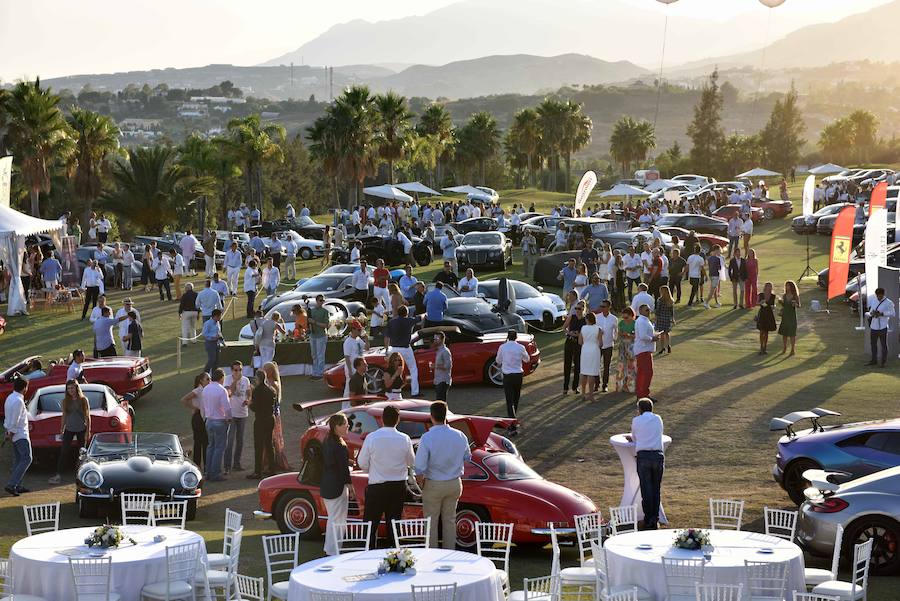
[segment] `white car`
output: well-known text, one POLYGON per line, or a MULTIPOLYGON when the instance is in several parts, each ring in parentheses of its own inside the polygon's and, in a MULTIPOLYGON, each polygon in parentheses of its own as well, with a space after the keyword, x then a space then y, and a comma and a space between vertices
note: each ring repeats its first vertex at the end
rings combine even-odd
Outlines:
POLYGON ((277 238, 284 243, 289 237, 293 240, 297 247, 297 256, 304 260, 308 260, 314 257, 322 257, 324 254, 324 242, 320 240, 310 239, 302 237, 296 232, 292 230, 286 230, 276 234, 277 238))
MULTIPOLYGON (((528 325, 540 327, 544 329, 550 329, 566 318, 566 310, 564 301, 556 294, 543 292, 541 288, 536 288, 525 282, 514 280, 508 280, 513 287, 515 294, 516 312, 528 325)), ((493 305, 497 303, 500 284, 500 280, 494 280, 479 282, 477 294, 493 305)))
POLYGON ((714 178, 692 174, 683 174, 670 178, 674 181, 686 184, 696 189, 711 183, 717 182, 714 178))
POLYGON ((477 189, 481 191, 481 193, 476 193, 472 192, 467 195, 467 199, 482 202, 486 204, 491 204, 496 203, 499 199, 498 193, 493 189, 482 186, 476 186, 477 189))

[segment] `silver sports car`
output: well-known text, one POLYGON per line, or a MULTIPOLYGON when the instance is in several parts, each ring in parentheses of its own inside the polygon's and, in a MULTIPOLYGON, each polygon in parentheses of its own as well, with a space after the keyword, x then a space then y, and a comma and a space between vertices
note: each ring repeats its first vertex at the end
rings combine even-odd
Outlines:
POLYGON ((807 500, 801 505, 797 531, 797 543, 813 555, 831 556, 833 550, 836 530, 839 523, 845 530, 841 552, 842 557, 850 557, 854 545, 874 538, 871 568, 875 574, 900 574, 900 467, 893 467, 838 485, 841 474, 819 470, 807 470, 802 476, 812 484, 805 492, 807 500))

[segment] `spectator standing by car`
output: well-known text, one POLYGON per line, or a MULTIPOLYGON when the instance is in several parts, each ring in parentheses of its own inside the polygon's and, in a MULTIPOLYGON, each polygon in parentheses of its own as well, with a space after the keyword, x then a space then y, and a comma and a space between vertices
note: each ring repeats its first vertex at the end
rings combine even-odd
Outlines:
POLYGON ((654 310, 656 321, 656 328, 659 332, 660 346, 659 354, 667 353, 671 354, 670 337, 670 332, 676 322, 675 317, 674 301, 668 286, 662 286, 659 291, 659 295, 656 301, 654 310))
POLYGON ((258 480, 274 473, 275 467, 274 433, 275 427, 275 408, 277 404, 277 393, 271 384, 265 371, 261 369, 256 372, 249 408, 255 414, 253 427, 254 435, 254 471, 246 477, 251 480, 258 480))
POLYGON ((709 309, 714 298, 715 300, 715 307, 721 307, 719 300, 719 290, 721 274, 723 263, 720 246, 714 245, 712 248, 711 253, 706 262, 709 275, 710 286, 704 308, 709 309))
POLYGON ((402 390, 405 384, 405 362, 399 352, 394 351, 389 353, 387 357, 387 365, 383 373, 383 392, 388 400, 402 400, 402 390))
POLYGON ((462 297, 477 297, 479 281, 475 276, 472 268, 467 269, 465 277, 459 280, 459 291, 462 297))
POLYGON ((192 342, 196 335, 196 325, 200 314, 196 303, 198 294, 194 291, 192 282, 185 283, 185 291, 179 302, 178 312, 181 323, 181 328, 182 346, 186 346, 189 341, 192 342))
MULTIPOLYGON (((211 375, 211 381, 203 390, 202 395, 206 424, 208 443, 206 455, 207 460, 206 473, 206 479, 212 482, 227 480, 222 474, 224 457, 231 417, 231 411, 227 389, 223 385, 225 375, 223 369, 215 368, 211 375)), ((204 329, 210 324, 218 321, 215 317, 204 325, 204 329)))
POLYGON ((462 479, 465 462, 471 459, 471 453, 466 436, 458 430, 447 425, 447 403, 440 401, 436 401, 430 405, 430 415, 432 426, 420 439, 414 462, 416 478, 422 490, 423 513, 431 522, 429 548, 438 548, 438 523, 442 534, 442 548, 450 550, 456 549, 456 524, 457 504, 462 492, 462 479))
POLYGON ((274 267, 280 269, 282 259, 282 255, 284 251, 284 247, 274 231, 270 237, 268 249, 269 255, 273 262, 274 267))
POLYGON ((113 357, 117 355, 115 343, 112 333, 112 328, 118 323, 128 318, 124 316, 116 318, 111 317, 111 311, 109 307, 104 307, 101 311, 101 316, 96 319, 92 325, 94 334, 95 358, 106 357, 113 357))
POLYGON ((195 303, 196 307, 201 314, 202 320, 204 323, 210 319, 215 310, 220 310, 220 315, 224 308, 221 298, 218 292, 212 288, 212 280, 208 279, 205 287, 197 296, 195 303))
POLYGON ((96 223, 97 238, 98 242, 105 245, 108 240, 109 233, 112 227, 110 221, 101 213, 96 223))
POLYGON ((71 447, 73 439, 77 439, 80 447, 85 447, 86 440, 90 438, 91 419, 88 399, 83 393, 77 381, 67 380, 65 387, 65 393, 61 403, 61 447, 58 459, 56 474, 47 481, 51 484, 59 484, 61 480, 61 473, 71 457, 71 447))
POLYGON ((398 284, 403 297, 408 301, 410 301, 415 293, 415 284, 419 281, 412 273, 412 265, 406 265, 404 275, 400 277, 398 284))
POLYGON ((257 267, 258 265, 257 260, 250 260, 244 274, 244 279, 243 288, 247 297, 246 318, 253 318, 255 311, 254 312, 255 299, 258 288, 262 280, 262 276, 257 267))
POLYGON ((368 348, 369 344, 367 339, 363 337, 363 331, 361 323, 355 319, 350 322, 350 333, 343 343, 345 382, 344 396, 349 396, 350 379, 354 371, 354 363, 355 359, 362 356, 368 348))
POLYGON ((85 361, 85 353, 80 349, 75 349, 72 353, 72 360, 67 368, 67 374, 66 376, 67 380, 73 380, 81 382, 84 382, 83 365, 85 361))
POLYGON ((222 315, 221 309, 217 308, 212 311, 211 317, 203 322, 202 331, 202 335, 204 339, 204 345, 207 357, 207 361, 204 370, 211 375, 218 363, 220 344, 223 340, 221 329, 219 322, 222 315))
POLYGON ((324 373, 327 344, 327 331, 330 325, 330 315, 324 304, 324 295, 318 294, 315 300, 316 305, 308 310, 309 338, 313 364, 311 380, 317 381, 322 379, 324 373))
POLYGON ((56 285, 60 282, 60 278, 62 271, 62 267, 59 261, 48 251, 47 251, 39 269, 43 282, 45 290, 51 291, 55 291, 56 285))
POLYGON ((365 304, 369 295, 369 279, 373 274, 368 268, 367 261, 361 258, 359 269, 352 274, 351 279, 351 283, 354 289, 354 300, 358 301, 365 304))
POLYGON ((626 276, 628 289, 628 295, 629 303, 633 298, 633 287, 641 283, 641 275, 643 271, 643 262, 640 255, 636 254, 635 248, 633 246, 628 249, 628 253, 622 258, 626 276))
POLYGON ((635 359, 636 370, 635 379, 635 392, 639 398, 648 396, 653 373, 653 354, 655 350, 655 342, 658 338, 654 330, 653 324, 649 321, 650 305, 642 304, 639 308, 639 317, 634 321, 633 344, 633 352, 635 359))
POLYGON ((888 355, 887 338, 890 318, 895 315, 895 306, 891 299, 886 297, 884 288, 879 287, 867 298, 867 306, 869 310, 865 313, 869 319, 871 354, 871 360, 865 365, 872 366, 878 364, 884 369, 888 355), (880 343, 882 350, 881 361, 878 363, 878 347, 880 343))
POLYGON ((663 422, 661 418, 653 412, 653 401, 648 398, 640 398, 637 404, 639 415, 632 420, 631 433, 628 439, 634 443, 644 518, 643 529, 654 530, 658 527, 662 477, 664 470, 663 422))
POLYGON ((522 237, 520 242, 522 253, 523 276, 529 279, 533 277, 533 271, 535 258, 539 253, 539 248, 535 236, 531 230, 527 229, 522 237))
POLYGON ((205 422, 205 415, 203 406, 202 395, 203 388, 210 382, 210 375, 202 371, 194 380, 194 388, 181 399, 184 406, 192 411, 191 425, 193 438, 193 448, 192 459, 199 469, 204 470, 206 449, 208 444, 205 422))
POLYGON ((406 300, 400 292, 399 286, 392 281, 388 286, 390 304, 384 308, 389 315, 397 315, 399 308, 408 304, 406 300))
POLYGON ((426 293, 425 283, 420 281, 415 284, 414 289, 415 290, 411 302, 414 309, 414 314, 418 316, 424 316, 426 313, 425 299, 426 293))
POLYGON ((452 231, 448 231, 441 241, 440 246, 442 252, 442 256, 445 262, 449 262, 454 273, 458 272, 457 255, 457 249, 459 245, 452 231))
POLYGON ((121 281, 122 290, 127 291, 132 290, 133 280, 133 266, 135 261, 135 257, 130 245, 124 243, 122 253, 122 283, 121 281))
MULTIPOLYGON (((600 260, 600 253, 595 247, 594 241, 590 238, 587 238, 582 241, 580 256, 580 261, 585 267, 588 278, 594 273, 598 272, 598 268, 600 260)), ((598 242, 597 245, 602 245, 602 242, 598 242)))
POLYGON ((783 336, 783 347, 782 354, 787 351, 787 345, 790 340, 791 350, 789 356, 795 355, 795 348, 798 324, 797 321, 797 310, 800 306, 800 299, 796 283, 791 280, 787 280, 784 285, 784 294, 780 300, 782 320, 778 332, 783 336))
POLYGON ((396 315, 388 321, 385 331, 385 346, 388 352, 397 352, 403 359, 409 371, 410 379, 410 392, 413 397, 418 397, 419 391, 418 370, 414 354, 411 345, 411 338, 414 327, 418 324, 418 320, 408 316, 408 310, 406 306, 400 306, 396 315))
POLYGON ((562 281, 563 294, 564 296, 571 290, 575 289, 575 281, 578 274, 576 267, 576 259, 573 258, 568 259, 566 264, 560 271, 557 276, 557 280, 562 281))
POLYGON ((747 309, 756 307, 758 295, 758 286, 759 264, 755 250, 751 248, 745 261, 747 275, 744 290, 744 303, 747 309))
MULTIPOLYGON (((154 277, 158 287, 160 301, 172 300, 169 278, 172 274, 172 269, 170 259, 164 254, 160 252, 153 265, 154 277), (165 290, 165 298, 162 292, 165 290)), ((174 249, 170 252, 174 255, 174 249)))
POLYGON ((239 250, 237 242, 231 242, 229 249, 225 252, 224 265, 226 272, 226 279, 229 291, 232 296, 236 296, 237 294, 240 271, 243 259, 239 250))
POLYGON ((27 380, 17 376, 13 376, 13 392, 8 395, 4 404, 4 417, 5 441, 12 441, 13 453, 13 460, 9 479, 4 490, 12 496, 18 496, 25 492, 30 492, 22 486, 24 476, 32 462, 32 449, 29 434, 28 411, 25 403, 24 396, 27 392, 28 384, 27 380))
POLYGON ((230 373, 225 376, 224 384, 229 394, 229 401, 232 419, 229 430, 224 457, 224 470, 227 475, 230 471, 238 472, 243 471, 241 460, 243 448, 245 426, 249 413, 248 407, 250 403, 251 387, 250 380, 243 375, 243 365, 239 360, 230 365, 230 373))
POLYGON ((668 272, 669 279, 668 284, 676 304, 680 303, 681 297, 681 283, 684 278, 687 266, 687 263, 684 257, 682 257, 679 249, 676 248, 672 250, 668 272))
POLYGON ((446 286, 450 286, 456 288, 459 284, 459 279, 455 271, 453 265, 448 261, 444 261, 443 270, 437 273, 433 278, 433 282, 439 282, 446 286))
POLYGON ((84 270, 81 285, 85 298, 81 320, 84 320, 89 307, 92 309, 97 306, 98 298, 103 291, 104 281, 104 276, 102 271, 97 268, 95 260, 89 260, 84 270))
MULTIPOLYGON (((529 362, 530 358, 525 347, 517 342, 518 335, 515 330, 510 330, 507 334, 507 341, 498 348, 495 360, 500 369, 503 376, 503 384, 507 408, 507 416, 516 419, 518 410, 524 371, 523 364, 529 362)), ((515 429, 510 433, 515 435, 515 429)))
POLYGON ((691 253, 687 259, 687 273, 691 288, 688 304, 691 307, 696 299, 702 302, 702 273, 705 268, 706 262, 700 253, 700 245, 691 246, 691 253))
POLYGON ((349 504, 349 491, 351 484, 349 464, 349 452, 344 438, 349 430, 349 423, 344 413, 334 413, 328 420, 329 431, 322 445, 322 473, 320 483, 320 495, 325 504, 328 517, 326 528, 324 552, 329 557, 340 553, 336 525, 346 521, 349 504))
POLYGON ((435 351, 434 363, 433 367, 434 373, 433 384, 434 384, 436 400, 447 402, 447 397, 449 389, 452 385, 452 370, 453 364, 452 355, 446 345, 446 338, 444 332, 436 332, 432 342, 432 347, 435 351))
POLYGON ((581 349, 580 336, 581 330, 585 324, 585 302, 578 301, 567 316, 562 328, 565 332, 563 382, 563 395, 567 394, 570 387, 575 394, 579 393, 581 349))
POLYGON ((277 292, 278 285, 280 284, 280 270, 274 265, 273 258, 269 257, 266 262, 266 266, 262 272, 262 286, 265 290, 268 298, 274 296, 277 292))
MULTIPOLYGON (((390 272, 385 266, 383 259, 377 259, 375 268, 372 274, 374 280, 373 287, 374 296, 380 300, 386 308, 391 306, 391 301, 388 289, 388 285, 390 280, 390 272)), ((368 291, 368 283, 366 287, 368 291)))
POLYGON ((733 295, 733 308, 744 308, 745 285, 748 275, 746 261, 741 255, 741 250, 737 248, 729 261, 728 270, 728 276, 732 283, 733 295))
POLYGON ((729 241, 727 252, 729 258, 733 255, 734 251, 739 248, 739 244, 743 226, 743 222, 738 214, 733 214, 731 218, 728 220, 727 229, 727 234, 729 241))
POLYGON ((148 292, 152 289, 151 280, 153 275, 152 266, 155 257, 153 253, 151 245, 145 245, 142 255, 141 264, 141 279, 140 283, 144 286, 144 292, 148 292))
POLYGON ((774 307, 777 301, 776 296, 773 291, 773 284, 770 282, 765 282, 763 291, 758 297, 759 308, 755 319, 756 323, 756 327, 759 332, 759 340, 760 346, 759 355, 766 355, 769 333, 777 330, 776 319, 774 313, 774 307))
POLYGON ((140 357, 142 350, 143 331, 136 311, 132 309, 127 314, 127 320, 122 323, 127 323, 127 334, 122 338, 125 345, 125 355, 132 357, 140 357))
POLYGON ((398 410, 392 405, 388 405, 383 409, 382 420, 383 426, 366 436, 359 452, 357 461, 360 468, 369 474, 365 497, 364 520, 371 522, 371 534, 370 549, 377 549, 377 535, 382 515, 387 525, 401 518, 405 495, 405 485, 410 467, 414 466, 415 456, 410 438, 396 428, 400 418, 398 410))
POLYGON ((587 266, 583 263, 581 263, 576 266, 576 272, 577 274, 573 283, 573 289, 577 294, 580 299, 583 295, 584 289, 588 286, 589 280, 587 266))
POLYGON ((748 213, 744 215, 741 227, 741 235, 743 240, 744 256, 748 255, 750 248, 750 243, 753 233, 754 225, 750 214, 748 213))
POLYGON ((655 303, 655 299, 648 293, 648 284, 641 283, 638 287, 638 292, 631 301, 631 307, 637 316, 639 313, 639 309, 642 304, 646 304, 651 307, 653 307, 655 303))
POLYGON ((220 279, 218 272, 213 273, 211 288, 217 292, 223 304, 224 309, 225 298, 229 292, 226 282, 220 279))
POLYGON ((601 333, 600 347, 600 352, 602 360, 602 367, 601 380, 602 392, 608 392, 608 387, 611 361, 614 347, 616 343, 619 320, 615 316, 610 313, 611 304, 609 300, 605 300, 601 304, 599 313, 595 314, 596 323, 601 333))
POLYGON ((200 245, 199 240, 192 234, 191 230, 186 230, 184 235, 179 242, 181 253, 191 274, 195 276, 195 272, 192 267, 196 254, 197 249, 200 245))
MULTIPOLYGON (((365 396, 368 392, 368 384, 366 376, 368 369, 368 365, 364 357, 359 356, 353 360, 353 373, 349 381, 349 395, 351 398, 365 396)), ((353 406, 358 403, 351 401, 349 406, 353 406)))
POLYGON ((273 361, 276 348, 276 338, 277 334, 286 335, 286 330, 280 315, 279 311, 274 311, 269 318, 258 316, 251 323, 251 329, 253 333, 253 340, 259 354, 259 365, 273 361))
POLYGON ((607 287, 601 280, 599 274, 595 272, 591 277, 591 284, 583 289, 580 296, 587 304, 586 311, 593 313, 599 313, 601 309, 602 303, 609 300, 609 292, 607 287))
POLYGON ((425 307, 425 321, 424 326, 427 327, 441 325, 443 322, 444 314, 448 307, 447 297, 443 291, 443 283, 438 281, 433 289, 427 292, 424 296, 423 303, 425 307))
POLYGON ((579 371, 580 369, 580 383, 582 391, 582 401, 593 401, 599 375, 601 358, 600 350, 602 333, 596 323, 595 313, 587 312, 584 319, 584 323, 579 333, 579 343, 581 347, 579 371))
POLYGON ((216 271, 215 261, 216 241, 216 234, 211 230, 207 230, 202 242, 202 247, 204 252, 205 268, 205 276, 210 279, 216 271))

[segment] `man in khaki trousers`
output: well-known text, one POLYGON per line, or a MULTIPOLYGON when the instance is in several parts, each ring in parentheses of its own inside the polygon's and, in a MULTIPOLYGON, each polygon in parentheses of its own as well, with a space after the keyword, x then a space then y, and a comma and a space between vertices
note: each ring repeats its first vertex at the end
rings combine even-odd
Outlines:
POLYGON ((439 524, 438 520, 442 519, 443 549, 454 549, 456 545, 456 511, 457 503, 462 491, 462 476, 465 462, 471 458, 468 441, 463 433, 447 425, 446 420, 448 408, 444 401, 435 401, 430 408, 432 426, 421 438, 416 455, 414 465, 417 481, 422 488, 423 514, 431 520, 429 548, 437 548, 439 524))

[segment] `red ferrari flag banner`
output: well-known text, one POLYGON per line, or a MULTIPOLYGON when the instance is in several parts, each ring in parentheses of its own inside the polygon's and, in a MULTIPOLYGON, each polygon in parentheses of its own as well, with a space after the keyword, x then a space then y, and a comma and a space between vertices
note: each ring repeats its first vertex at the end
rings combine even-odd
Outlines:
POLYGON ((856 209, 851 206, 841 210, 837 218, 833 231, 831 243, 829 270, 828 299, 844 294, 848 278, 850 255, 852 248, 852 236, 856 209))
POLYGON ((876 209, 886 207, 887 189, 887 182, 883 181, 876 185, 872 192, 870 199, 868 215, 871 216, 876 209))

